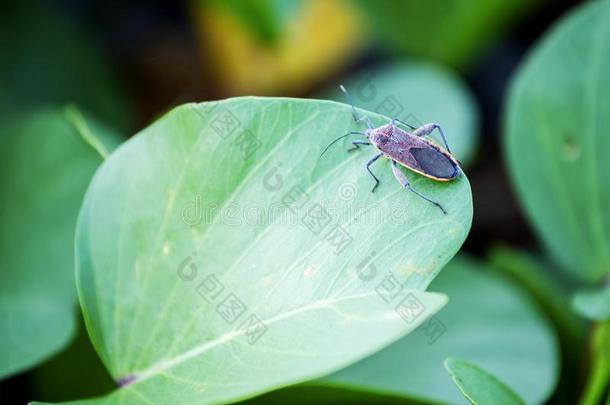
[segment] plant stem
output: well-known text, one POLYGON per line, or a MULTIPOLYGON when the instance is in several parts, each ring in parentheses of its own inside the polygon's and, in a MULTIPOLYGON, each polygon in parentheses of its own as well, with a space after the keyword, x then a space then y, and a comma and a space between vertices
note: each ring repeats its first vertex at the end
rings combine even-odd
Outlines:
MULTIPOLYGON (((596 405, 602 403, 604 394, 606 391, 610 382, 610 321, 606 321, 595 325, 591 341, 591 347, 592 365, 587 384, 582 398, 580 402, 581 405, 596 405)), ((610 396, 607 403, 610 404, 610 396)))

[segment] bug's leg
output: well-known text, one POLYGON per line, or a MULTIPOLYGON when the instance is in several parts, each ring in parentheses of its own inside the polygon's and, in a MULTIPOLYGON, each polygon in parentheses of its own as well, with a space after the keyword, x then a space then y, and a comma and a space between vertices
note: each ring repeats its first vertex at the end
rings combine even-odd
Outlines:
POLYGON ((354 147, 348 149, 347 151, 350 152, 355 150, 359 148, 359 145, 368 146, 373 145, 369 142, 365 141, 352 141, 352 145, 353 143, 354 147))
POLYGON ((438 129, 440 133, 444 143, 445 147, 450 154, 452 152, 451 151, 447 142, 446 138, 442 129, 438 124, 434 123, 431 123, 423 125, 415 130, 414 130, 412 134, 419 137, 426 136, 433 132, 435 130, 433 129, 438 129))
POLYGON ((366 167, 367 170, 374 179, 376 183, 371 192, 374 192, 376 188, 377 188, 379 184, 379 180, 372 172, 370 168, 370 166, 382 156, 383 156, 383 153, 379 153, 367 162, 366 167))
POLYGON ((411 129, 411 130, 415 130, 417 128, 409 124, 404 121, 400 120, 400 119, 395 117, 395 118, 392 119, 392 126, 395 126, 395 122, 397 122, 411 129))
POLYGON ((401 185, 425 200, 435 205, 446 215, 446 212, 442 206, 438 203, 425 196, 412 188, 405 174, 401 171, 396 162, 397 161, 392 161, 392 170, 394 175, 398 181, 401 185))

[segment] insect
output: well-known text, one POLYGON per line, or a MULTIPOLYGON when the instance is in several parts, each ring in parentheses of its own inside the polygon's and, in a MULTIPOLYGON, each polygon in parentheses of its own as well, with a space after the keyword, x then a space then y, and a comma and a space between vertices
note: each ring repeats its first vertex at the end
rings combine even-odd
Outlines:
POLYGON ((369 117, 363 115, 359 118, 352 101, 345 88, 341 84, 340 89, 346 96, 352 108, 352 114, 356 124, 366 120, 367 127, 365 131, 352 131, 337 138, 328 145, 321 154, 320 157, 334 144, 342 138, 352 135, 365 136, 366 141, 360 140, 352 141, 353 147, 347 150, 352 152, 362 146, 374 146, 378 152, 366 163, 366 169, 375 181, 372 193, 379 186, 379 180, 371 170, 371 165, 383 156, 391 160, 393 173, 395 177, 402 186, 425 200, 435 205, 446 215, 445 209, 437 202, 413 189, 404 173, 400 170, 399 165, 419 174, 434 180, 444 182, 453 180, 462 172, 456 158, 452 155, 444 134, 440 126, 435 123, 428 123, 417 128, 397 118, 393 118, 390 123, 377 128, 374 127, 369 117), (425 137, 431 134, 436 128, 439 132, 444 142, 446 151, 425 137), (411 132, 401 129, 399 125, 409 128, 411 132))

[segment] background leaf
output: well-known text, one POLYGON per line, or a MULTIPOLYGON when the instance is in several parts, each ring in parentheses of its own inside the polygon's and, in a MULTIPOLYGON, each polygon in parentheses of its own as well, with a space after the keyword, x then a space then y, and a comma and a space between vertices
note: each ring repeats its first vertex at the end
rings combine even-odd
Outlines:
POLYGON ((201 68, 206 72, 211 69, 216 84, 224 90, 223 95, 277 95, 300 94, 310 91, 312 86, 347 68, 350 61, 358 57, 358 53, 365 45, 364 30, 360 12, 348 1, 302 0, 271 0, 221 1, 196 2, 192 9, 193 19, 202 47, 202 57, 206 62, 201 68), (261 42, 261 36, 276 37, 273 44, 261 42), (253 30, 253 22, 256 18, 268 21, 253 30), (327 20, 332 15, 332 24, 320 23, 327 20), (282 35, 277 36, 273 31, 280 29, 282 35))
POLYGON ((379 38, 379 44, 389 52, 420 56, 437 60, 453 66, 463 66, 473 59, 500 34, 510 23, 536 6, 539 1, 466 0, 457 1, 439 0, 417 1, 404 1, 384 0, 372 2, 364 0, 360 0, 356 3, 361 6, 365 14, 370 21, 372 34, 379 38))
MULTIPOLYGON (((462 164, 467 166, 472 162, 477 144, 479 125, 479 112, 476 102, 467 87, 450 71, 434 64, 422 62, 395 62, 371 69, 349 78, 343 82, 357 107, 373 111, 391 117, 397 117, 416 127, 431 122, 437 122, 442 126, 452 151, 462 164)), ((323 97, 347 103, 345 95, 337 87, 326 91, 323 97)), ((434 136, 440 141, 440 137, 435 132, 434 136)))
POLYGON ((610 3, 605 1, 587 3, 579 7, 554 27, 537 47, 515 78, 508 100, 506 126, 506 153, 512 178, 517 194, 533 226, 556 261, 577 277, 591 281, 598 280, 610 271, 610 216, 604 214, 610 205, 610 189, 606 186, 610 171, 606 155, 610 147, 610 138, 606 135, 610 124, 610 64, 604 63, 610 59, 610 26, 606 23, 610 17, 610 3))
POLYGON ((472 363, 460 359, 452 358, 448 358, 445 362, 445 366, 458 388, 471 403, 475 405, 480 404, 490 404, 494 403, 506 405, 513 404, 525 404, 511 389, 494 376, 472 363))
POLYGON ((496 273, 492 268, 463 255, 459 255, 451 261, 430 286, 431 290, 445 293, 449 298, 449 302, 443 309, 414 332, 378 353, 362 361, 321 380, 320 384, 380 392, 442 403, 462 403, 462 399, 449 380, 443 367, 443 360, 450 356, 458 356, 480 364, 508 383, 529 403, 542 403, 549 397, 557 381, 559 369, 556 340, 551 327, 528 296, 521 290, 496 273))
POLYGON ((505 276, 509 278, 529 293, 546 315, 552 321, 558 332, 565 340, 564 344, 574 355, 574 348, 583 345, 586 332, 586 324, 573 313, 565 310, 565 304, 569 297, 569 293, 557 278, 555 269, 549 269, 549 264, 541 257, 534 255, 529 252, 498 243, 489 250, 488 257, 489 262, 505 276))
MULTIPOLYGON (((79 297, 91 339, 111 375, 125 387, 103 400, 216 403, 233 401, 331 372, 382 348, 410 331, 444 304, 445 296, 422 291, 460 247, 470 227, 472 212, 470 189, 465 175, 443 185, 412 174, 412 186, 445 204, 448 215, 400 187, 393 178, 387 160, 374 167, 382 182, 377 193, 371 193, 372 180, 363 168, 372 152, 346 154, 345 146, 336 148, 320 160, 319 151, 335 137, 354 128, 349 106, 327 101, 246 97, 179 107, 125 143, 106 162, 94 177, 82 208, 77 239, 79 297), (393 271, 395 285, 404 287, 382 298, 376 290, 393 271), (235 320, 225 312, 227 299, 238 299, 246 309, 235 320), (262 335, 241 325, 252 314, 266 327, 262 335), (331 244, 337 225, 350 236, 347 245, 331 244), (373 275, 360 273, 361 262, 373 260, 378 269, 373 275), (322 231, 311 218, 322 210, 328 226, 322 231), (240 215, 244 212, 271 213, 276 214, 252 220, 240 215), (413 303, 404 319, 394 310, 413 303)), ((387 118, 373 116, 377 122, 387 122, 387 118)))
POLYGON ((590 320, 601 321, 610 320, 610 285, 607 285, 600 289, 596 290, 580 291, 575 294, 573 298, 572 305, 579 314, 590 320))
POLYGON ((36 364, 61 349, 70 339, 74 332, 75 313, 74 262, 74 232, 78 210, 88 182, 102 158, 98 152, 75 126, 75 118, 82 129, 89 129, 100 135, 108 148, 118 140, 115 136, 90 120, 86 122, 74 108, 65 110, 47 109, 23 116, 10 124, 4 123, 0 136, 0 191, 4 197, 0 201, 0 309, 0 378, 12 374, 36 364))
MULTIPOLYGON (((529 294, 552 324, 558 337, 558 344, 561 355, 561 374, 552 398, 552 402, 571 402, 575 392, 584 386, 586 377, 582 359, 586 354, 587 340, 589 325, 575 313, 566 309, 566 304, 570 299, 570 294, 558 278, 558 271, 547 258, 525 251, 499 244, 490 249, 488 255, 489 261, 503 276, 508 278, 529 294)), ((511 386, 516 387, 511 381, 506 380, 511 386)), ((521 395, 527 400, 527 396, 521 395)))

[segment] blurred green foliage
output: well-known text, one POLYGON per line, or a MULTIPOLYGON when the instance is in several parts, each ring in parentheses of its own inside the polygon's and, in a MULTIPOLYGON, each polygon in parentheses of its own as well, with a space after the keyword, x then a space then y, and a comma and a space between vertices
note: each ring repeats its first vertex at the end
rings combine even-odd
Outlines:
POLYGON ((74 333, 76 292, 74 286, 74 230, 81 201, 92 174, 103 159, 99 150, 109 151, 118 141, 117 137, 93 121, 84 119, 75 108, 41 110, 15 119, 9 123, 4 122, 0 134, 0 204, 0 327, 4 333, 0 334, 0 376, 10 375, 36 364, 65 346, 74 333), (90 128, 105 142, 92 145, 88 134, 83 133, 90 128))
POLYGON ((42 401, 51 401, 55 402, 85 398, 98 395, 102 395, 114 389, 116 385, 104 367, 94 349, 82 321, 77 326, 76 337, 66 349, 50 360, 32 370, 32 383, 33 393, 32 397, 42 401))
POLYGON ((413 55, 433 59, 451 66, 463 67, 481 54, 485 47, 505 31, 507 27, 539 4, 540 0, 428 0, 424 1, 414 0, 399 1, 395 0, 355 0, 361 7, 370 25, 371 34, 377 39, 377 43, 389 53, 395 55, 413 55))
POLYGON ((506 110, 506 157, 517 195, 531 223, 554 260, 579 280, 597 281, 608 275, 610 267, 610 217, 607 213, 610 206, 610 190, 607 186, 610 170, 606 154, 610 149, 610 137, 606 135, 610 124, 610 66, 607 62, 610 58, 610 1, 589 2, 579 7, 555 26, 530 55, 517 74, 511 87, 506 110))
POLYGON ((51 7, 42 7, 34 1, 4 2, 0 7, 0 45, 0 117, 7 117, 20 112, 28 112, 33 108, 73 102, 81 106, 95 116, 119 129, 127 128, 132 117, 129 104, 125 95, 125 88, 121 87, 108 61, 108 56, 102 53, 89 32, 68 16, 51 7))
POLYGON ((610 320, 610 284, 607 285, 597 290, 578 291, 573 298, 573 302, 572 303, 575 310, 584 317, 591 320, 600 321, 605 321, 610 320))

